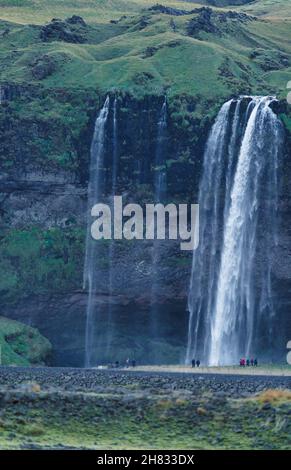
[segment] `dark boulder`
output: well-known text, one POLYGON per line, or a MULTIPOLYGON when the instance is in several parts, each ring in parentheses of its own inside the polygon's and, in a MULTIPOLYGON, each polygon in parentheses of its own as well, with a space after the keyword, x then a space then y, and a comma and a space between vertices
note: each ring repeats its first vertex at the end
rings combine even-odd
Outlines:
POLYGON ((192 14, 195 11, 193 10, 191 11, 187 10, 179 9, 162 5, 163 4, 157 4, 147 9, 150 11, 158 13, 167 14, 173 16, 179 16, 192 14))
POLYGON ((66 19, 66 22, 73 25, 79 25, 83 27, 86 27, 87 25, 83 18, 77 15, 73 15, 72 17, 66 19))
POLYGON ((32 66, 31 72, 33 77, 37 80, 42 80, 46 78, 55 72, 56 68, 56 64, 54 59, 48 55, 44 55, 40 57, 39 57, 31 64, 32 66))
POLYGON ((226 12, 220 13, 217 14, 217 17, 220 22, 227 22, 227 20, 235 20, 240 22, 244 22, 253 21, 257 19, 255 16, 252 16, 244 13, 240 13, 235 11, 231 11, 231 10, 226 12))
POLYGON ((196 10, 197 16, 191 19, 188 24, 187 31, 190 36, 197 36, 197 34, 201 32, 214 33, 218 31, 216 26, 213 20, 214 16, 214 13, 212 9, 207 7, 203 7, 196 10))
POLYGON ((45 25, 41 28, 40 35, 41 40, 45 42, 56 41, 62 41, 70 43, 82 43, 86 42, 86 24, 82 18, 77 16, 72 16, 70 19, 64 20, 54 18, 51 22, 45 25))
POLYGON ((194 17, 188 22, 187 31, 188 35, 195 37, 198 37, 200 32, 212 33, 213 34, 220 35, 224 32, 229 32, 227 25, 233 22, 238 23, 238 22, 243 23, 255 20, 257 18, 243 13, 239 13, 234 11, 229 11, 218 13, 208 7, 202 7, 192 11, 198 15, 194 17))

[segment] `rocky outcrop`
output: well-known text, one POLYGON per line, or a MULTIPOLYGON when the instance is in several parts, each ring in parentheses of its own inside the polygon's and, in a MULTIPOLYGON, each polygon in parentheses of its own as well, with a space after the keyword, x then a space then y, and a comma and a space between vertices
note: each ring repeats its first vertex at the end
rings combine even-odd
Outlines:
POLYGON ((206 3, 212 6, 221 7, 230 6, 234 6, 245 5, 249 3, 251 3, 255 0, 206 0, 206 3))
POLYGON ((237 23, 243 23, 256 20, 256 17, 251 16, 246 14, 233 11, 221 12, 219 13, 208 7, 202 7, 192 11, 198 16, 194 16, 188 23, 187 30, 188 35, 195 37, 198 37, 200 32, 202 32, 220 35, 224 32, 227 32, 232 22, 236 22, 235 23, 237 27, 237 23))
POLYGON ((259 64, 264 71, 277 70, 282 68, 289 67, 290 63, 290 59, 288 55, 282 51, 272 50, 267 50, 256 48, 250 54, 250 58, 255 62, 259 64))
POLYGON ((163 4, 156 4, 148 9, 148 11, 165 14, 173 16, 178 16, 189 15, 193 14, 194 11, 195 13, 195 10, 186 10, 174 8, 162 5, 163 4))
POLYGON ((202 31, 205 32, 210 33, 214 33, 218 31, 218 30, 213 20, 213 10, 209 8, 204 7, 195 12, 199 14, 198 15, 189 21, 187 31, 190 36, 195 36, 202 31))
MULTIPOLYGON (((209 10, 214 11, 208 7, 196 8, 192 10, 187 10, 170 7, 157 3, 157 4, 149 8, 148 7, 148 11, 165 14, 172 16, 180 16, 191 15, 205 12, 205 10, 209 10)), ((247 3, 254 0, 235 0, 231 1, 225 0, 208 0, 206 3, 212 6, 223 6, 218 4, 224 2, 224 6, 247 3)), ((229 18, 235 18, 240 21, 246 18, 248 15, 240 13, 233 11, 224 13, 220 13, 219 16, 224 19, 229 18)))
POLYGON ((41 80, 46 78, 56 71, 56 62, 53 58, 48 55, 43 55, 39 57, 32 61, 31 66, 31 72, 33 77, 37 80, 41 80))
POLYGON ((85 22, 81 17, 75 15, 70 18, 63 20, 55 18, 51 20, 51 22, 43 26, 40 31, 40 36, 41 40, 45 42, 56 41, 63 41, 71 43, 82 43, 86 42, 86 30, 87 26, 85 22))

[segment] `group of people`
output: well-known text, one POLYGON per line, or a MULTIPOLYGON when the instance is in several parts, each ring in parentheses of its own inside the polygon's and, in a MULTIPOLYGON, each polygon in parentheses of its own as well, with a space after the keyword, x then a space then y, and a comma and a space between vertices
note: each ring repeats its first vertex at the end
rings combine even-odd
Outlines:
POLYGON ((196 367, 194 366, 199 367, 200 365, 200 360, 198 359, 199 360, 192 359, 191 364, 192 368, 196 367))
POLYGON ((241 358, 239 364, 242 367, 248 366, 246 367, 252 366, 256 366, 254 367, 258 366, 258 362, 256 358, 254 360, 253 358, 249 359, 241 358))
POLYGON ((129 357, 126 361, 125 365, 127 366, 125 367, 131 367, 129 366, 134 367, 136 366, 136 362, 135 359, 130 360, 130 359, 129 357))
POLYGON ((135 367, 136 365, 136 360, 134 359, 131 360, 130 358, 126 359, 125 364, 123 362, 123 364, 116 360, 114 364, 110 364, 110 368, 120 368, 125 366, 127 368, 131 367, 135 367))
MULTIPOLYGON (((249 367, 250 366, 254 366, 254 367, 258 366, 258 360, 253 358, 249 359, 241 358, 239 364, 241 367, 245 367, 245 366, 249 367)), ((198 360, 192 359, 191 364, 192 368, 199 367, 200 365, 200 360, 198 360)))

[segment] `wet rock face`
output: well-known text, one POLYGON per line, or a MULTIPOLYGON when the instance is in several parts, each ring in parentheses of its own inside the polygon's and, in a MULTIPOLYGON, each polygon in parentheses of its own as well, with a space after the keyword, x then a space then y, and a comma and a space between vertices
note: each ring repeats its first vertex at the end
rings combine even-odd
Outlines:
MULTIPOLYGON (((94 346, 93 357, 98 358, 98 364, 118 361, 125 362, 128 357, 135 357, 139 364, 156 363, 170 364, 179 362, 185 355, 187 323, 187 315, 185 302, 179 301, 167 302, 160 308, 156 319, 159 330, 158 338, 153 336, 149 319, 149 307, 139 302, 135 302, 123 295, 115 295, 110 297, 106 294, 99 294, 94 296, 94 302, 98 319, 94 333, 94 346), (108 338, 108 323, 109 313, 110 311, 111 337, 111 344, 109 354, 106 350, 108 338)), ((87 293, 82 291, 52 295, 31 296, 13 306, 5 307, 5 313, 9 318, 16 319, 34 326, 51 341, 53 349, 51 360, 52 365, 80 367, 84 366, 85 350, 85 336, 87 293)))
MULTIPOLYGON (((23 231, 35 226, 42 231, 59 228, 70 243, 53 247, 44 247, 39 256, 60 266, 59 273, 54 274, 62 288, 56 292, 55 285, 39 280, 28 289, 22 284, 18 290, 22 301, 7 302, 6 292, 1 291, 1 310, 3 314, 33 325, 52 341, 54 349, 54 365, 84 365, 84 335, 87 295, 81 292, 84 244, 79 237, 72 237, 73 228, 86 232, 86 219, 89 155, 96 113, 104 101, 104 96, 87 102, 83 97, 76 103, 76 96, 69 97, 62 90, 59 104, 73 102, 73 114, 76 108, 87 111, 90 118, 82 124, 82 129, 75 127, 72 139, 72 119, 60 124, 40 119, 36 122, 14 117, 9 109, 10 101, 22 98, 24 102, 17 101, 17 106, 26 106, 25 96, 30 94, 32 100, 39 99, 36 89, 25 89, 7 84, 3 89, 4 100, 1 110, 5 112, 0 126, 4 142, 1 164, 0 191, 0 225, 5 234, 12 229, 23 231), (68 155, 76 153, 77 165, 58 166, 48 158, 44 150, 49 138, 57 156, 59 151, 66 135, 68 155), (68 252, 79 255, 77 263, 69 264, 71 270, 65 282, 61 273, 68 272, 68 252), (42 138, 39 148, 34 145, 42 138), (10 167, 5 166, 11 158, 10 167), (73 271, 78 273, 73 280, 73 271)), ((152 272, 153 243, 149 241, 123 241, 114 247, 114 262, 111 268, 112 279, 110 292, 108 278, 108 245, 104 244, 100 252, 101 277, 96 298, 97 311, 101 313, 105 326, 109 308, 114 313, 116 332, 122 332, 121 337, 116 337, 114 350, 117 354, 126 337, 126 352, 134 345, 143 359, 151 363, 154 343, 158 343, 159 353, 165 362, 178 362, 183 355, 183 348, 186 344, 187 320, 186 302, 191 264, 191 252, 182 252, 177 241, 161 242, 156 273, 152 272), (150 342, 149 317, 153 274, 159 285, 156 309, 159 315, 163 340, 150 342)), ((157 140, 157 124, 164 97, 148 96, 140 100, 124 95, 118 97, 117 117, 119 166, 116 195, 124 195, 124 203, 135 202, 142 204, 153 201, 154 162, 157 140)), ((166 149, 168 200, 196 203, 204 145, 211 122, 209 118, 197 121, 193 114, 196 104, 194 99, 182 96, 168 106, 168 133, 166 149), (185 118, 189 123, 189 127, 183 128, 185 118)), ((286 199, 289 188, 285 187, 280 198, 286 212, 284 227, 279 232, 278 264, 276 271, 279 324, 286 325, 291 301, 286 294, 290 285, 290 269, 287 262, 290 201, 286 199)), ((109 201, 112 178, 113 132, 113 96, 106 130, 105 149, 105 167, 106 192, 104 202, 109 201)), ((280 348, 284 351, 286 334, 284 330, 280 335, 280 348)))
POLYGON ((42 226, 43 230, 52 226, 65 227, 70 219, 74 218, 75 221, 81 224, 85 224, 86 202, 86 189, 69 183, 58 183, 59 179, 54 175, 50 175, 51 179, 42 180, 42 175, 34 172, 34 175, 40 178, 33 181, 26 179, 0 182, 0 191, 1 197, 0 204, 1 226, 13 228, 28 227, 35 225, 42 226))
MULTIPOLYGON (((43 268, 56 264, 57 270, 39 279, 40 268, 32 262, 29 269, 32 276, 28 284, 21 269, 21 260, 16 261, 17 278, 21 283, 16 296, 5 288, 5 296, 13 297, 12 309, 1 295, 3 313, 35 326, 40 326, 40 330, 52 341, 54 353, 53 364, 58 365, 84 365, 84 331, 86 320, 87 292, 75 292, 81 289, 83 268, 86 221, 89 156, 96 114, 105 97, 101 97, 99 102, 93 103, 91 117, 84 125, 84 133, 76 130, 77 139, 67 140, 72 132, 72 121, 59 123, 34 118, 34 123, 14 113, 9 100, 2 109, 3 113, 1 124, 5 143, 2 155, 0 186, 0 224, 8 238, 18 231, 25 234, 32 245, 38 242, 33 234, 34 227, 42 241, 39 256, 43 261, 43 268), (57 166, 55 161, 50 160, 45 150, 48 141, 52 142, 52 147, 58 154, 65 135, 69 154, 78 151, 78 165, 57 166), (50 231, 61 236, 50 245, 50 231), (83 241, 74 237, 75 230, 84 233, 83 241), (76 262, 70 262, 72 253, 76 253, 76 262), (21 303, 15 298, 20 293, 21 303), (40 140, 39 148, 35 145, 40 140)), ((149 306, 151 299, 153 242, 131 243, 125 240, 114 247, 114 261, 111 272, 113 280, 110 293, 109 286, 108 244, 103 244, 99 258, 101 269, 100 281, 96 298, 96 311, 101 314, 105 330, 108 319, 108 310, 113 313, 116 336, 112 354, 120 355, 120 348, 126 354, 134 347, 139 360, 153 362, 152 351, 156 345, 164 362, 175 362, 184 356, 187 326, 186 300, 191 259, 191 253, 182 253, 177 242, 162 243, 161 256, 156 274, 158 282, 162 284, 157 300, 160 322, 160 337, 150 341, 149 306)), ((144 206, 146 201, 153 202, 154 163, 157 140, 157 124, 164 98, 149 96, 142 100, 136 100, 129 96, 119 97, 117 112, 119 169, 117 177, 117 194, 124 194, 124 203, 139 202, 144 206)), ((179 162, 179 157, 189 147, 188 155, 194 158, 198 153, 197 141, 193 145, 171 118, 169 109, 169 134, 171 138, 164 158, 169 162, 168 180, 169 184, 169 198, 186 197, 196 203, 193 194, 197 185, 192 181, 199 178, 200 158, 195 159, 195 169, 192 162, 179 162)), ((110 115, 107 123, 104 155, 106 188, 104 202, 108 201, 112 187, 113 97, 111 97, 110 115)), ((22 90, 9 90, 11 99, 26 110, 26 100, 22 90)), ((90 106, 81 99, 83 108, 89 113, 90 106)), ((62 93, 60 99, 68 104, 69 97, 62 93)), ((191 110, 194 105, 189 102, 184 105, 191 110)))
POLYGON ((85 22, 81 17, 75 15, 65 20, 58 19, 54 19, 49 23, 41 28, 40 35, 41 40, 45 42, 54 41, 64 41, 70 43, 82 43, 86 42, 86 30, 87 26, 85 22))

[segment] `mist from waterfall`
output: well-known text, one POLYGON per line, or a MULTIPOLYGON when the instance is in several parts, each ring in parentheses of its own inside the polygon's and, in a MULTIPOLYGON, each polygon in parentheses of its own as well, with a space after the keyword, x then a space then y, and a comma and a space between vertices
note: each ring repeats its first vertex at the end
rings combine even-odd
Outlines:
POLYGON ((274 319, 271 282, 272 257, 276 243, 278 180, 278 159, 283 139, 283 130, 281 122, 271 108, 276 99, 269 97, 243 97, 237 100, 231 100, 224 104, 219 112, 208 138, 204 155, 203 170, 199 191, 200 219, 200 240, 198 249, 193 254, 192 268, 188 299, 189 321, 187 354, 186 361, 199 357, 204 363, 211 365, 224 365, 237 363, 240 357, 258 354, 255 349, 260 333, 270 338, 274 319))
POLYGON ((90 367, 92 364, 92 349, 94 345, 94 326, 96 322, 96 308, 94 298, 98 281, 98 246, 91 236, 91 210, 93 205, 99 201, 104 191, 104 152, 105 134, 106 126, 109 114, 110 104, 109 96, 107 96, 103 106, 98 115, 95 124, 93 137, 90 152, 90 163, 88 193, 87 226, 86 246, 83 282, 83 289, 88 291, 86 315, 85 344, 85 367, 90 367))

